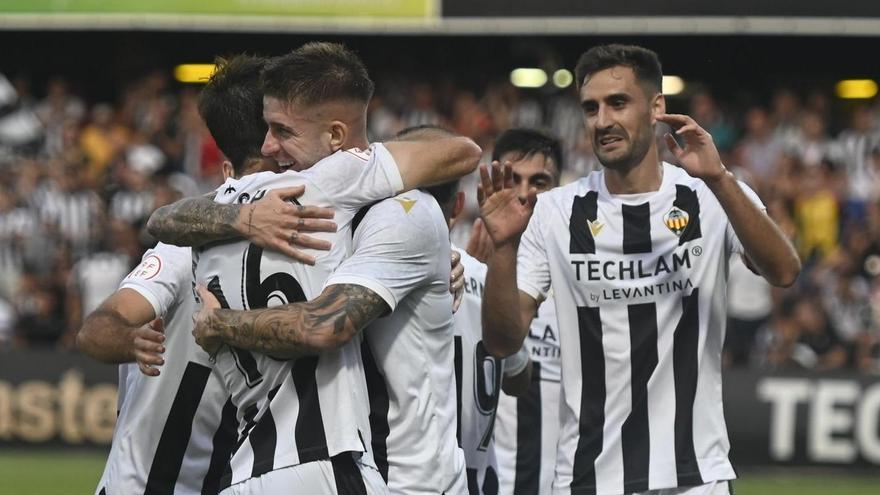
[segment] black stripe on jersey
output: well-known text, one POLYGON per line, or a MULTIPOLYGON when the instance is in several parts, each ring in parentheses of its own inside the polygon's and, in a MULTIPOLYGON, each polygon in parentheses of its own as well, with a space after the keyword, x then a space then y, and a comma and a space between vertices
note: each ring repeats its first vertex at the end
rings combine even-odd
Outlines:
POLYGON ((485 476, 483 482, 483 495, 498 495, 499 491, 499 482, 497 474, 494 468, 490 464, 486 469, 485 476))
POLYGON ((186 367, 176 394, 172 404, 155 452, 146 484, 145 494, 172 494, 180 472, 182 462, 191 436, 193 421, 212 369, 190 361, 186 367))
POLYGON ((651 228, 650 219, 650 203, 645 203, 638 205, 622 205, 623 229, 623 254, 651 253, 652 249, 651 228))
POLYGON ((277 440, 277 434, 275 420, 272 414, 270 404, 280 389, 280 385, 269 392, 266 407, 266 411, 261 417, 257 424, 252 430, 249 436, 250 443, 254 456, 252 471, 252 477, 258 477, 273 470, 274 466, 274 457, 277 440))
POLYGON ((604 352, 602 340, 602 327, 599 307, 577 307, 580 339, 581 373, 583 377, 582 384, 578 443, 575 453, 573 470, 572 491, 578 490, 579 494, 596 494, 596 480, 595 461, 601 452, 603 445, 604 409, 606 397, 604 352))
POLYGON ((106 489, 102 487, 99 493, 99 495, 106 495, 106 489))
POLYGON ((350 452, 343 452, 331 458, 331 462, 336 490, 339 495, 368 495, 363 477, 350 452))
POLYGON ((684 230, 679 237, 679 246, 688 241, 701 238, 700 213, 700 206, 698 197, 696 191, 680 184, 676 186, 676 198, 672 206, 677 207, 688 214, 688 222, 684 230))
POLYGON ((352 219, 351 226, 351 233, 353 239, 357 229, 365 216, 374 205, 379 202, 374 202, 363 207, 356 213, 352 219))
POLYGON ((479 490, 479 486, 477 478, 477 470, 473 468, 466 468, 466 476, 468 491, 469 495, 480 495, 479 490))
POLYGON ((298 359, 292 368, 291 373, 299 401, 299 409, 295 427, 295 438, 300 464, 317 460, 328 459, 329 455, 319 398, 318 386, 316 380, 316 373, 319 357, 313 356, 298 359))
MULTIPOLYGON (((238 451, 247 439, 251 431, 256 425, 255 419, 259 409, 256 403, 249 405, 244 411, 242 419, 244 423, 244 427, 233 449, 233 454, 238 451)), ((232 475, 231 465, 229 465, 221 479, 221 491, 231 485, 232 475)))
POLYGON ((676 465, 678 476, 678 486, 693 486, 703 484, 696 458, 693 436, 693 412, 698 376, 699 301, 698 290, 696 287, 691 294, 682 298, 682 316, 675 330, 673 349, 673 356, 676 409, 674 424, 675 436, 676 465))
POLYGON ((456 393, 456 405, 457 409, 456 418, 456 435, 458 447, 462 446, 462 400, 463 378, 463 345, 461 336, 454 336, 454 366, 456 393))
POLYGON ((388 421, 389 401, 387 386, 366 340, 361 344, 361 350, 370 406, 369 418, 372 436, 371 444, 375 463, 383 479, 387 484, 389 466, 387 448, 387 439, 390 434, 390 426, 388 421))
POLYGON ((598 193, 595 191, 589 191, 583 196, 575 197, 573 202, 569 228, 570 230, 570 253, 575 254, 596 254, 595 241, 591 232, 589 222, 594 222, 597 218, 597 203, 598 193))
POLYGON ((631 390, 632 411, 622 426, 622 448, 624 467, 624 492, 640 492, 648 490, 650 455, 650 446, 648 398, 648 382, 658 362, 657 345, 658 336, 656 306, 654 302, 628 305, 628 317, 630 334, 631 390))
POLYGON ((220 480, 229 463, 237 438, 237 429, 236 408, 230 397, 222 407, 221 419, 213 439, 213 448, 209 468, 206 474, 201 491, 202 495, 214 495, 220 491, 220 480))
POLYGON ((532 361, 532 376, 526 396, 517 398, 517 409, 516 413, 517 421, 516 461, 513 495, 533 495, 539 493, 540 485, 542 430, 541 373, 541 362, 532 361))

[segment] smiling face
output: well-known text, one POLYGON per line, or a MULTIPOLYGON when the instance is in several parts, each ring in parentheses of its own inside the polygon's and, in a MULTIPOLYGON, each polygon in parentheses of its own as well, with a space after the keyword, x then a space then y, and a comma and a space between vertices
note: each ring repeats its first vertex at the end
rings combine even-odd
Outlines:
POLYGON ((269 128, 261 149, 263 155, 275 159, 282 171, 289 169, 301 171, 309 168, 317 162, 338 150, 341 146, 334 137, 334 122, 324 118, 318 104, 307 107, 268 96, 264 98, 263 114, 269 128))
POLYGON ((641 163, 655 142, 654 135, 655 114, 665 112, 665 102, 662 94, 651 91, 638 82, 634 70, 625 66, 616 66, 593 73, 587 76, 580 91, 580 97, 588 136, 600 163, 607 168, 618 170, 630 169, 641 163))

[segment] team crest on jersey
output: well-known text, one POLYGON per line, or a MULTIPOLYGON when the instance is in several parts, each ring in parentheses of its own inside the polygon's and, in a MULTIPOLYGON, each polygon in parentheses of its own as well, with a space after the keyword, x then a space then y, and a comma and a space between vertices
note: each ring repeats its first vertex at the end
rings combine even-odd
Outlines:
POLYGON ((595 237, 601 232, 604 227, 604 223, 597 219, 595 220, 587 220, 592 236, 595 237))
POLYGON ((409 213, 409 212, 417 201, 412 199, 406 198, 394 198, 404 209, 405 213, 409 213))
POLYGON ((664 223, 676 236, 681 236, 688 224, 689 220, 689 215, 684 211, 674 206, 664 217, 664 223))

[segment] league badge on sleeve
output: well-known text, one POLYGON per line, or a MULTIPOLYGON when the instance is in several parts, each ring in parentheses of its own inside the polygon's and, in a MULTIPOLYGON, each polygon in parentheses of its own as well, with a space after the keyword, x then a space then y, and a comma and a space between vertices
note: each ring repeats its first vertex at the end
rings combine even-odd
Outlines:
POLYGON ((673 207, 664 217, 664 224, 677 236, 681 236, 688 224, 689 220, 689 214, 677 207, 673 207))
POLYGON ((137 278, 145 280, 149 280, 153 278, 161 271, 162 265, 161 259, 156 254, 152 254, 145 257, 139 265, 129 274, 127 278, 132 279, 137 278))

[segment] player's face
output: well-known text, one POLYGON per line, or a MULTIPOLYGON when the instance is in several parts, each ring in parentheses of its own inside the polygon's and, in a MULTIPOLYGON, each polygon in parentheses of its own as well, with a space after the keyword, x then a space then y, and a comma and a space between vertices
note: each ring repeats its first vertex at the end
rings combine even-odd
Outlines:
POLYGON ((534 187, 539 193, 547 191, 555 187, 558 182, 558 169, 553 159, 541 153, 536 153, 528 157, 524 157, 519 153, 506 153, 499 158, 501 163, 511 162, 514 182, 520 200, 526 200, 529 188, 534 187))
POLYGON ((591 74, 580 90, 581 105, 584 113, 587 132, 598 159, 603 166, 613 169, 626 170, 638 165, 645 157, 648 151, 654 144, 654 115, 665 110, 663 98, 660 94, 650 95, 637 80, 634 72, 630 67, 616 66, 591 74))
POLYGON ((264 97, 263 116, 269 127, 261 150, 265 156, 274 158, 282 171, 289 169, 299 171, 307 169, 335 151, 331 145, 326 123, 307 108, 301 108, 295 104, 271 97, 264 97))

